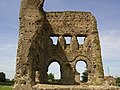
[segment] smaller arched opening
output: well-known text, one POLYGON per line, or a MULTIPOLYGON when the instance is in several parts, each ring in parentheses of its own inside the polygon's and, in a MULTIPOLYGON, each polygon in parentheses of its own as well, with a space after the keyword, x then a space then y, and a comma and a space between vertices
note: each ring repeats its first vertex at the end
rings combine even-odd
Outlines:
POLYGON ((83 83, 86 83, 88 80, 88 76, 87 67, 87 63, 83 60, 78 60, 76 63, 76 71, 75 76, 76 82, 81 83, 79 82, 83 83))
POLYGON ((59 83, 61 79, 61 66, 58 61, 54 60, 56 61, 53 61, 49 64, 47 73, 48 77, 48 83, 53 84, 59 84, 59 83))

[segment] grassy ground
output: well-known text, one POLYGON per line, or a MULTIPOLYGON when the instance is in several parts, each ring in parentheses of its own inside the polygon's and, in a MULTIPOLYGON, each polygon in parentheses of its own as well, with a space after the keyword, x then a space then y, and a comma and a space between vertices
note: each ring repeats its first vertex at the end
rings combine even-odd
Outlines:
POLYGON ((0 86, 0 90, 12 90, 12 86, 0 86))

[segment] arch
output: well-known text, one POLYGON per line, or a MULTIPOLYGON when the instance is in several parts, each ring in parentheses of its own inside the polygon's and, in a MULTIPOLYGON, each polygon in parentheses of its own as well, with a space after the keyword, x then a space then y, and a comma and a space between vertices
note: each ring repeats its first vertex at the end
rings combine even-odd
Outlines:
POLYGON ((48 61, 47 65, 47 69, 49 67, 51 63, 56 62, 60 65, 61 68, 61 64, 59 60, 55 59, 50 59, 52 60, 48 61))
MULTIPOLYGON (((59 84, 61 79, 62 79, 62 66, 59 60, 55 59, 50 59, 47 64, 47 74, 49 75, 53 74, 54 75, 54 79, 51 80, 51 78, 50 80, 48 76, 48 83, 55 84, 59 84), (56 63, 57 67, 53 67, 58 70, 53 70, 51 71, 53 72, 49 72, 50 68, 53 63, 55 65, 56 63), (59 74, 57 77, 56 74, 59 74), (55 72, 57 71, 58 73, 55 72)), ((53 69, 53 68, 52 67, 52 69, 53 69)))
POLYGON ((61 67, 62 68, 63 61, 62 61, 61 57, 55 56, 51 56, 53 57, 48 57, 48 62, 45 63, 47 63, 47 67, 51 64, 49 63, 55 62, 59 63, 59 64, 61 67))
POLYGON ((77 59, 75 63, 75 65, 80 61, 85 63, 86 65, 86 69, 88 66, 88 64, 86 60, 82 59, 77 59))
POLYGON ((53 62, 49 65, 47 75, 48 73, 48 83, 54 83, 52 84, 57 83, 55 84, 59 83, 59 81, 61 78, 61 72, 59 63, 54 61, 55 62, 53 62))
MULTIPOLYGON (((87 57, 86 56, 79 55, 73 60, 75 61, 73 61, 75 67, 76 65, 78 61, 82 61, 86 63, 87 72, 88 76, 88 80, 87 83, 91 83, 92 82, 91 77, 92 77, 91 73, 93 72, 93 67, 92 69, 93 64, 91 60, 87 57)), ((76 67, 73 68, 75 68, 75 72, 76 71, 76 67)), ((74 80, 77 82, 79 81, 74 80)), ((78 72, 77 74, 79 74, 78 72)), ((76 78, 76 77, 75 76, 75 78, 76 78)))
POLYGON ((85 56, 79 55, 75 57, 74 62, 74 67, 78 61, 81 60, 85 62, 87 66, 88 69, 92 69, 92 61, 88 58, 85 56))
POLYGON ((84 60, 80 60, 76 62, 76 73, 75 73, 77 77, 75 79, 79 82, 80 82, 84 83, 88 81, 87 67, 86 61, 85 63, 84 60))

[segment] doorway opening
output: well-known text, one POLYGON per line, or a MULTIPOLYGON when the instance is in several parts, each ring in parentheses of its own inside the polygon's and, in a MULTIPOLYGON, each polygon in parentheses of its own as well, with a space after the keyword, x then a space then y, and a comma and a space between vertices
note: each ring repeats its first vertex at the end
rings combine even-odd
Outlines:
POLYGON ((60 79, 61 81, 61 77, 60 64, 58 62, 54 61, 55 62, 50 63, 50 66, 49 64, 47 75, 48 73, 48 83, 53 84, 59 84, 60 79))

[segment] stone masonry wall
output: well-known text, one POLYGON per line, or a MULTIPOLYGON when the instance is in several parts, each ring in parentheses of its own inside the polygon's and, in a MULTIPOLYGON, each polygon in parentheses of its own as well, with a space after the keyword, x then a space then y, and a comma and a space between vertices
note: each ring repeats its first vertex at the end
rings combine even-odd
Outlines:
POLYGON ((19 38, 17 54, 16 65, 16 70, 15 81, 14 90, 32 90, 32 86, 36 85, 37 84, 47 84, 48 82, 48 76, 47 74, 49 65, 53 62, 55 61, 59 63, 60 64, 61 78, 60 82, 57 84, 66 84, 68 85, 73 84, 71 85, 81 84, 79 80, 77 78, 79 73, 77 71, 75 67, 76 67, 76 63, 79 61, 83 61, 85 62, 87 66, 88 76, 88 82, 84 84, 91 85, 102 85, 104 76, 102 63, 101 52, 99 37, 98 33, 96 20, 94 16, 89 12, 72 12, 68 11, 64 12, 46 12, 43 10, 43 6, 44 0, 22 0, 21 2, 20 15, 19 20, 20 18, 20 25, 19 38), (77 37, 85 37, 84 42, 83 44, 79 44, 77 37), (57 45, 54 45, 52 40, 51 37, 58 37, 57 45), (66 44, 65 36, 66 37, 71 37, 71 41, 70 44, 66 44), (37 82, 36 79, 36 72, 37 74, 37 82))
POLYGON ((46 15, 46 25, 44 33, 45 33, 46 38, 45 42, 46 52, 45 56, 46 55, 45 59, 48 64, 47 66, 49 66, 49 63, 53 62, 53 60, 56 60, 61 66, 62 79, 64 84, 67 83, 72 83, 76 82, 75 79, 75 74, 76 70, 75 68, 77 61, 81 60, 85 62, 87 64, 88 74, 89 74, 88 83, 94 84, 101 83, 103 77, 103 73, 101 55, 100 46, 98 34, 96 21, 94 16, 89 12, 47 12, 46 15), (57 45, 53 45, 53 43, 50 38, 51 36, 54 37, 58 37, 58 40, 57 45), (83 44, 79 44, 77 37, 85 37, 84 43, 83 44), (71 37, 71 41, 69 45, 66 44, 65 37, 67 36, 71 37), (69 68, 67 67, 70 66, 69 68), (68 76, 70 77, 67 77, 68 76))

